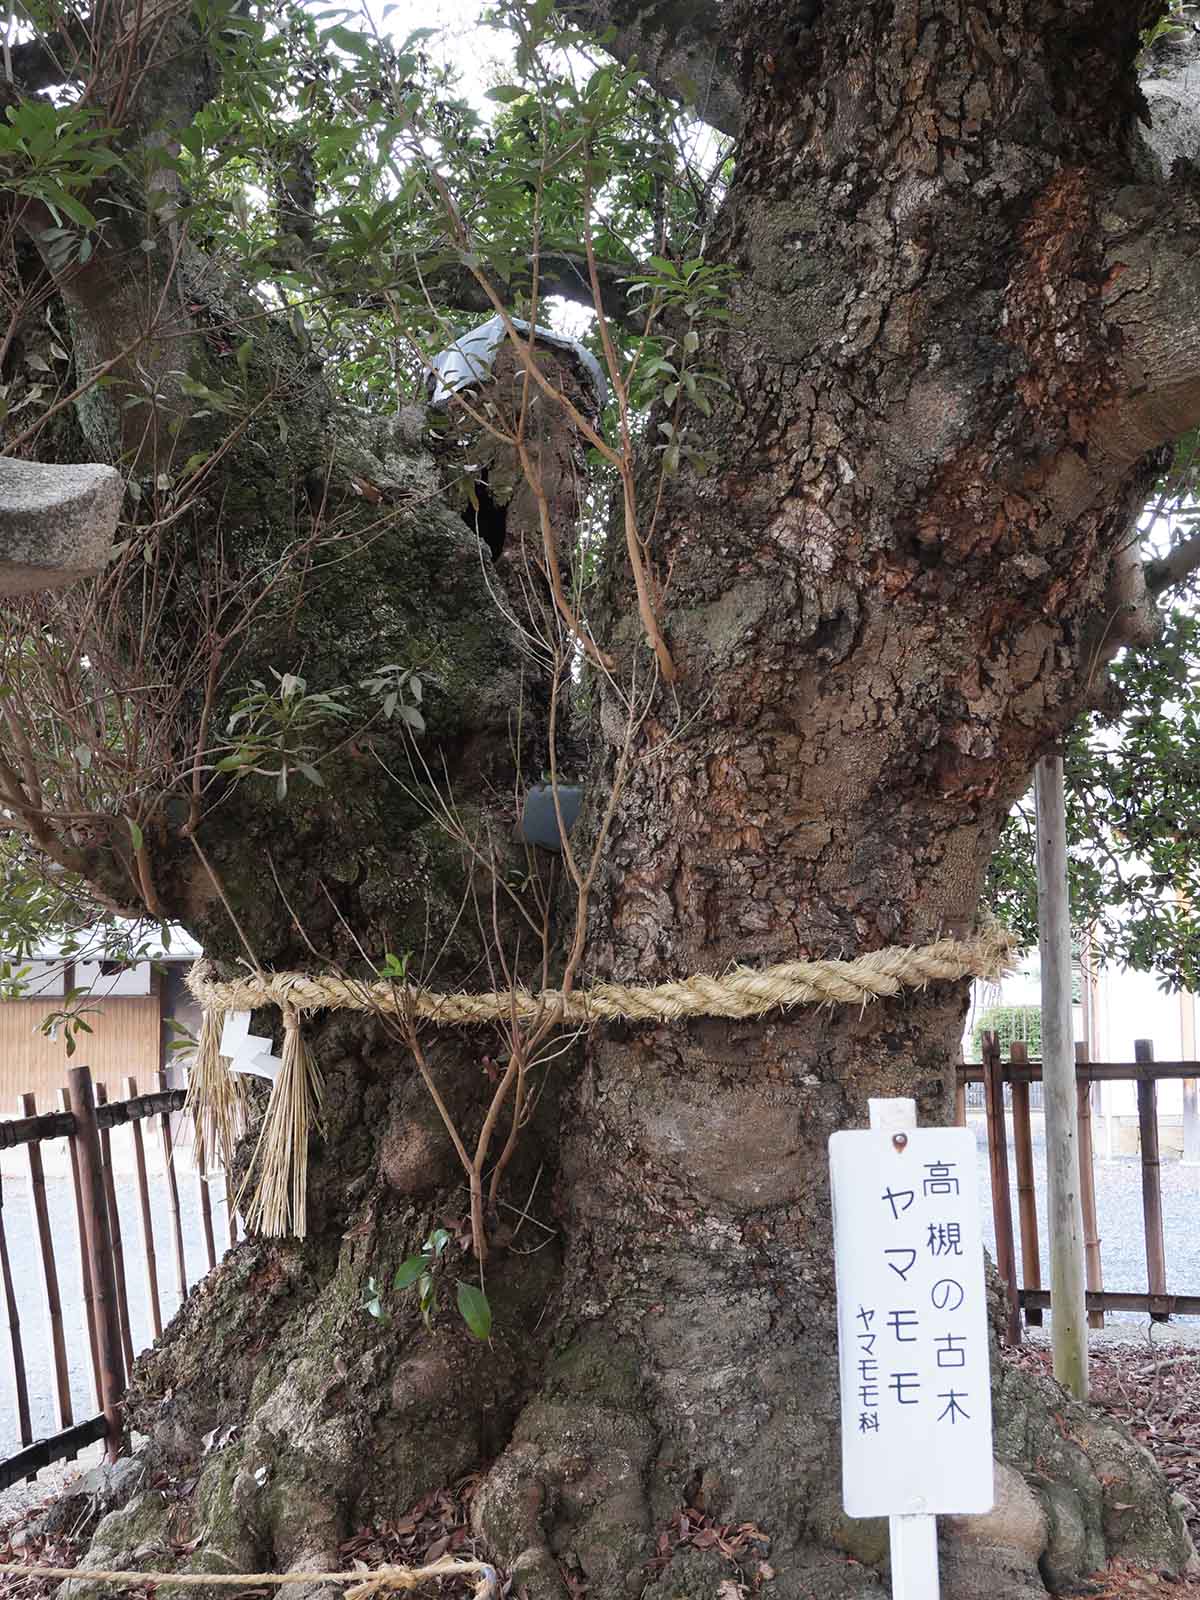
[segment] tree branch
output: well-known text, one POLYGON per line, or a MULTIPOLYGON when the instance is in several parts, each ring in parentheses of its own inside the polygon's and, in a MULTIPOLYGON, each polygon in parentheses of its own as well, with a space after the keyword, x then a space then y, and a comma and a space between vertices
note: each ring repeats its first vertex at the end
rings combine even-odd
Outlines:
POLYGON ((49 35, 41 35, 13 45, 11 51, 13 82, 23 94, 32 94, 84 76, 87 70, 85 55, 88 49, 88 21, 72 18, 64 29, 49 35))
MULTIPOLYGON (((558 296, 591 309, 595 305, 585 252, 552 251, 540 254, 536 261, 539 299, 558 296)), ((495 307, 470 269, 455 263, 420 276, 422 285, 454 308, 466 312, 493 312, 495 307)), ((626 279, 637 270, 633 263, 599 262, 597 272, 604 314, 621 325, 639 331, 644 320, 644 310, 630 294, 626 279)), ((531 259, 517 267, 504 271, 489 263, 489 277, 505 304, 511 304, 514 294, 530 291, 535 262, 531 259)))
POLYGON ((602 48, 627 65, 635 56, 639 69, 659 93, 694 110, 704 122, 729 135, 739 135, 742 122, 742 95, 735 55, 728 45, 729 29, 718 0, 700 0, 683 6, 674 0, 557 0, 557 10, 573 25, 598 36, 606 34, 602 48))
POLYGON ((1200 569, 1200 535, 1196 535, 1178 544, 1166 557, 1147 562, 1145 568, 1145 585, 1149 594, 1156 597, 1167 590, 1183 583, 1195 572, 1200 569))
POLYGON ((1102 219, 1107 232, 1102 297, 1107 324, 1116 338, 1119 394, 1098 412, 1089 439, 1119 471, 1200 423, 1200 190, 1191 176, 1168 185, 1123 188, 1102 201, 1102 219))

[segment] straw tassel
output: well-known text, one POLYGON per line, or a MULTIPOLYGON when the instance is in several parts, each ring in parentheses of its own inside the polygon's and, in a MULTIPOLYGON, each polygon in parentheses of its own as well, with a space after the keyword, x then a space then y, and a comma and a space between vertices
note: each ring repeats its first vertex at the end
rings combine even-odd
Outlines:
POLYGON ((309 1133, 319 1129, 322 1100, 322 1079, 315 1057, 304 1039, 295 1008, 283 1006, 284 1036, 281 1065, 274 1083, 252 1161, 238 1197, 239 1210, 247 1189, 253 1184, 253 1194, 244 1212, 248 1229, 269 1236, 306 1236, 306 1195, 309 1133))
POLYGON ((192 1116, 197 1152, 206 1165, 219 1165, 229 1172, 235 1147, 245 1128, 245 1096, 243 1082, 230 1070, 227 1060, 219 1053, 225 1011, 208 1006, 203 1013, 199 1038, 189 1074, 185 1111, 192 1116))

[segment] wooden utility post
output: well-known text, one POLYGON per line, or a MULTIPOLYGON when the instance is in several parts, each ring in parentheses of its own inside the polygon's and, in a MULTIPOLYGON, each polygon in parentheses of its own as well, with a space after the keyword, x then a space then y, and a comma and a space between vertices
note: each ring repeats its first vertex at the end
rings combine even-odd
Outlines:
POLYGON ((1084 1252, 1077 1126, 1076 1074, 1071 1001, 1071 941, 1067 874, 1064 780, 1061 756, 1050 756, 1039 761, 1035 774, 1043 1080, 1048 1190, 1052 1338, 1054 1375, 1077 1400, 1087 1399, 1088 1377, 1084 1252))

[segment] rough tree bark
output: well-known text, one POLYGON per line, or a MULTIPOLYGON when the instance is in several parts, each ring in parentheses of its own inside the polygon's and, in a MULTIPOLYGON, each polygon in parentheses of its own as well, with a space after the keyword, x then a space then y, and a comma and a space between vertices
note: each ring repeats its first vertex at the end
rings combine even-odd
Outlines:
MULTIPOLYGON (((731 392, 696 431, 713 471, 669 480, 653 529, 665 625, 681 677, 642 726, 591 909, 589 973, 650 981, 740 962, 869 950, 972 929, 988 854, 1037 757, 1102 688, 1104 661, 1147 624, 1143 576, 1129 555, 1131 529, 1164 443, 1200 419, 1200 221, 1188 171, 1159 182, 1138 142, 1137 17, 1124 2, 744 0, 724 15, 724 43, 740 63, 739 154, 714 253, 739 269, 733 329, 708 337, 731 392)), ((839 1513, 826 1137, 863 1121, 868 1095, 915 1094, 924 1119, 947 1119, 966 994, 958 984, 870 1008, 594 1032, 573 1066, 555 1068, 505 1187, 549 1232, 541 1252, 498 1232, 487 1264, 496 1335, 482 1352, 445 1316, 429 1332, 404 1302, 384 1328, 361 1309, 367 1278, 380 1278, 463 1203, 450 1145, 404 1053, 377 1024, 344 1018, 315 1030, 329 1085, 328 1138, 314 1153, 309 1239, 303 1246, 247 1241, 203 1287, 136 1371, 129 1411, 155 1462, 196 1483, 181 1502, 144 1494, 100 1524, 90 1561, 139 1564, 167 1537, 200 1542, 185 1564, 198 1571, 332 1560, 347 1530, 467 1471, 485 1473, 474 1502, 477 1531, 529 1600, 561 1600, 568 1569, 595 1595, 715 1600, 728 1571, 717 1552, 684 1548, 650 1571, 658 1529, 682 1504, 765 1530, 778 1600, 883 1592, 884 1530, 839 1513)), ((311 961, 296 920, 326 958, 352 960, 345 924, 369 927, 381 948, 420 948, 427 901, 435 945, 455 914, 458 860, 371 766, 346 755, 335 783, 286 816, 230 800, 199 834, 264 965, 311 961)), ((394 657, 436 660, 430 738, 472 804, 512 775, 503 709, 516 698, 517 644, 483 606, 475 556, 444 514, 425 506, 397 519, 346 572, 306 590, 258 654, 286 645, 330 682, 394 657)), ((1066 1589, 1117 1552, 1179 1569, 1191 1553, 1181 1520, 1145 1454, 1092 1416, 997 1367, 998 1513, 944 1529, 948 1596, 1066 1589)), ((280 381, 276 337, 254 375, 293 424, 266 477, 238 500, 238 560, 280 539, 281 502, 300 483, 428 483, 419 470, 335 441, 310 385, 280 381)), ((162 902, 231 958, 241 953, 205 873, 163 825, 162 902)), ((487 1039, 443 1034, 430 1041, 431 1066, 464 1127, 482 1115, 487 1039)), ((609 781, 625 717, 592 675, 592 811, 609 781)), ((619 554, 610 557, 606 643, 624 674, 642 641, 619 554)), ((126 335, 106 333, 104 298, 74 296, 96 361, 126 335)), ((442 972, 482 985, 479 948, 459 940, 442 972)), ((636 36, 638 8, 613 7, 617 46, 636 36)), ((672 8, 651 8, 653 36, 671 35, 672 8)), ((263 465, 234 451, 226 480, 263 465)), ((646 462, 646 524, 657 482, 646 462)))

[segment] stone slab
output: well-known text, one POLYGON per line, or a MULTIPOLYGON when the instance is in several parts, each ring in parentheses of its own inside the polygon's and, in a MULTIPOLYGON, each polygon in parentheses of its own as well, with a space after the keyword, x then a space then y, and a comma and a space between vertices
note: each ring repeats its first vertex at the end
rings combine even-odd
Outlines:
POLYGON ((124 491, 123 479, 112 467, 99 464, 52 465, 0 456, 0 597, 63 586, 101 570, 111 548, 124 491))

